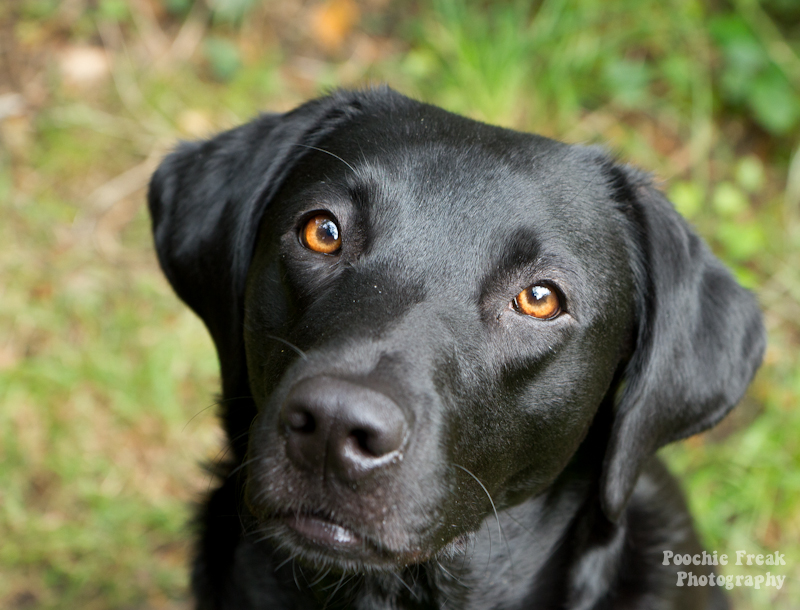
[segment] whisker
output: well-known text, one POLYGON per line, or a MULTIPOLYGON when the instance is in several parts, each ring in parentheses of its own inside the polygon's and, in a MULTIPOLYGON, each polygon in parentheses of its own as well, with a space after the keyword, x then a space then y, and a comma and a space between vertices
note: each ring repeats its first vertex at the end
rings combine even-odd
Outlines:
POLYGON ((418 576, 419 578, 419 573, 420 565, 416 563, 415 568, 415 573, 411 575, 411 571, 409 569, 409 574, 412 578, 412 587, 416 589, 417 581, 418 576))
POLYGON ((302 590, 298 581, 295 569, 296 563, 295 565, 294 557, 292 557, 292 571, 293 579, 296 585, 298 590, 302 590))
POLYGON ((357 172, 354 167, 342 158, 335 154, 327 150, 314 146, 297 143, 295 145, 327 154, 337 159, 343 163, 355 173, 357 172))
POLYGON ((487 556, 487 560, 484 569, 484 577, 488 574, 491 563, 492 558, 493 546, 491 533, 491 529, 489 525, 488 520, 484 520, 484 525, 486 526, 489 539, 489 552, 487 556))
POLYGON ((474 553, 474 549, 475 545, 473 536, 471 536, 466 539, 462 555, 462 562, 460 567, 460 571, 463 572, 468 558, 469 558, 470 562, 474 553), (472 548, 472 553, 470 553, 470 545, 472 548))
POLYGON ((228 473, 227 477, 229 478, 250 464, 258 460, 258 457, 254 457, 249 459, 245 460, 239 465, 228 473))
POLYGON ((301 356, 304 360, 308 360, 308 358, 304 351, 295 345, 288 341, 280 337, 273 335, 269 334, 265 334, 261 336, 263 336, 280 342, 286 345, 292 349, 301 356))
POLYGON ((343 572, 341 577, 337 584, 335 585, 332 584, 325 587, 321 590, 325 591, 329 590, 335 586, 336 587, 334 591, 334 594, 338 589, 342 584, 346 576, 348 578, 348 582, 352 577, 352 575, 350 576, 345 572, 343 572))
POLYGON ((437 558, 436 562, 440 570, 443 572, 452 579, 459 583, 463 585, 462 580, 457 577, 445 568, 439 560, 437 558))
MULTIPOLYGON (((327 608, 329 604, 345 581, 345 576, 347 576, 346 572, 343 572, 342 576, 339 580, 337 585, 328 597, 327 597, 323 607, 323 610, 327 608)), ((327 590, 324 587, 323 590, 327 590)), ((347 579, 349 582, 350 578, 347 579)))
POLYGON ((221 404, 221 403, 216 401, 201 409, 192 416, 185 424, 181 431, 183 433, 192 421, 200 415, 208 410, 221 404))
POLYGON ((242 395, 244 396, 239 396, 215 401, 200 410, 191 417, 186 423, 182 429, 182 433, 194 419, 209 409, 216 406, 220 406, 224 404, 235 400, 251 398, 251 396, 247 395, 242 395))
POLYGON ((506 517, 510 519, 515 523, 522 529, 528 533, 533 535, 534 533, 532 529, 526 525, 522 523, 511 514, 510 513, 506 513, 506 517))
MULTIPOLYGON (((486 494, 492 507, 498 528, 498 530, 501 540, 504 542, 508 556, 511 569, 511 573, 512 581, 514 578, 512 557, 509 544, 507 539, 503 532, 498 513, 492 498, 486 487, 483 484, 474 474, 464 467, 458 464, 452 464, 459 468, 471 476, 480 486, 486 494)), ((489 555, 491 558, 491 535, 489 535, 489 540, 490 546, 489 555)))
POLYGON ((218 451, 216 456, 211 460, 211 464, 219 465, 224 461, 227 455, 233 448, 236 442, 250 434, 250 430, 248 427, 248 430, 225 442, 223 447, 218 451))
POLYGON ((417 595, 415 591, 410 587, 400 575, 395 572, 391 572, 399 581, 410 593, 411 594, 413 599, 417 599, 417 595))
MULTIPOLYGON (((237 511, 239 515, 240 522, 242 522, 242 518, 246 509, 244 499, 246 491, 246 487, 241 485, 241 494, 237 501, 237 511)), ((237 440, 245 436, 249 436, 256 422, 255 416, 250 423, 246 432, 237 436, 237 440)), ((248 462, 249 448, 247 448, 242 458, 242 462, 248 462)))
POLYGON ((312 588, 318 584, 328 575, 332 568, 329 566, 320 576, 311 583, 309 583, 309 587, 313 587, 312 588))
MULTIPOLYGON (((259 544, 271 538, 271 534, 268 533, 262 537, 252 540, 252 543, 255 545, 259 544)), ((287 563, 286 561, 281 563, 281 567, 287 563)), ((295 557, 289 557, 290 560, 294 558, 295 557)))
POLYGON ((452 465, 462 470, 470 476, 476 481, 487 496, 489 500, 495 516, 498 527, 498 530, 501 537, 503 536, 499 518, 495 505, 492 498, 487 489, 483 484, 474 474, 464 467, 458 464, 454 464, 452 465))
POLYGON ((276 572, 279 570, 295 558, 294 554, 290 554, 289 556, 275 567, 273 571, 276 572))

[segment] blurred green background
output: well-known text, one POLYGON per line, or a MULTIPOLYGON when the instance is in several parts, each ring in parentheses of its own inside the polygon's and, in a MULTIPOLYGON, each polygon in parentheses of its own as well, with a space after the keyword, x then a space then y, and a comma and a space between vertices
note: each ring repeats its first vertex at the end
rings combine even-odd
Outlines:
MULTIPOLYGON (((196 138, 238 124, 262 110, 286 110, 335 86, 355 87, 383 80, 402 92, 473 117, 574 142, 602 143, 624 160, 654 171, 675 204, 761 301, 770 337, 765 364, 741 405, 714 430, 661 452, 683 480, 706 546, 721 552, 784 552, 788 566, 772 570, 787 577, 782 590, 739 588, 731 592, 738 608, 800 608, 800 137, 800 2, 794 0, 548 0, 528 2, 341 0, 7 0, 0 3, 0 588, 1 608, 186 608, 191 505, 211 484, 197 463, 225 451, 212 408, 217 385, 216 358, 204 327, 175 297, 156 266, 144 203, 146 181, 160 158, 180 138, 196 138)), ((763 569, 728 566, 727 574, 763 573, 763 569)))

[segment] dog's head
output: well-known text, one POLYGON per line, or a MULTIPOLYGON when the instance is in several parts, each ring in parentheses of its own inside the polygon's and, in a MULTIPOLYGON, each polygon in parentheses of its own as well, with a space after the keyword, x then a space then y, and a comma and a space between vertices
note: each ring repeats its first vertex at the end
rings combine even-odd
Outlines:
POLYGON ((152 181, 149 198, 159 259, 176 292, 203 318, 219 350, 224 398, 233 401, 225 416, 238 463, 246 463, 245 505, 276 542, 311 560, 329 560, 340 566, 393 566, 423 561, 474 531, 491 511, 519 503, 548 489, 573 458, 600 410, 607 413, 598 492, 604 512, 613 521, 623 510, 643 464, 660 446, 713 426, 737 403, 760 361, 764 343, 759 308, 642 173, 613 163, 600 151, 481 124, 385 90, 333 94, 284 115, 266 115, 205 142, 184 144, 164 161, 152 181))

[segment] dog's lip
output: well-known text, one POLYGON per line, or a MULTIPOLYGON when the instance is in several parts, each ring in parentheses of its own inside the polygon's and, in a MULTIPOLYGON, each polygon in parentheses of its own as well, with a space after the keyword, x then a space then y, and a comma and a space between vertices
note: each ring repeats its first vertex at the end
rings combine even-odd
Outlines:
POLYGON ((351 529, 320 515, 314 514, 294 514, 284 518, 284 523, 303 537, 315 543, 323 545, 342 548, 361 547, 363 542, 362 537, 351 529))
POLYGON ((335 561, 350 562, 354 561, 361 565, 370 565, 376 568, 386 567, 391 568, 401 565, 407 565, 424 560, 429 555, 419 548, 396 550, 385 547, 369 535, 358 532, 323 513, 302 511, 292 514, 275 515, 275 519, 293 534, 289 539, 283 538, 284 542, 289 542, 295 553, 302 555, 306 551, 315 550, 335 561))

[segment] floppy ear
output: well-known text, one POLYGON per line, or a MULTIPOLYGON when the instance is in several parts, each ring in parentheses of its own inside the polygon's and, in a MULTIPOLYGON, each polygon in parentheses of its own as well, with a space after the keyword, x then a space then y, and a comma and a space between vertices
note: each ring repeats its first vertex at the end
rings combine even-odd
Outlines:
POLYGON ((338 92, 330 96, 310 102, 289 113, 265 115, 206 141, 183 143, 160 164, 151 181, 148 197, 157 254, 163 270, 176 292, 204 321, 216 345, 221 367, 224 397, 249 393, 244 362, 243 333, 243 295, 245 282, 263 212, 294 163, 318 141, 361 111, 361 100, 368 95, 355 92, 338 92))
POLYGON ((712 427, 733 408, 743 394, 761 362, 765 345, 765 338, 760 311, 753 295, 738 284, 730 273, 677 213, 669 201, 653 187, 648 178, 632 170, 606 164, 614 197, 630 220, 632 261, 637 293, 638 334, 635 350, 627 366, 615 412, 601 479, 601 504, 606 515, 613 521, 618 519, 634 487, 643 463, 660 447, 712 427))

